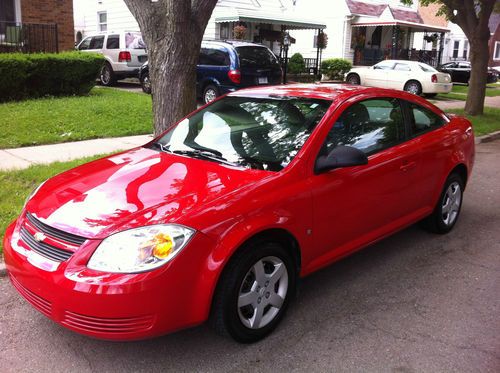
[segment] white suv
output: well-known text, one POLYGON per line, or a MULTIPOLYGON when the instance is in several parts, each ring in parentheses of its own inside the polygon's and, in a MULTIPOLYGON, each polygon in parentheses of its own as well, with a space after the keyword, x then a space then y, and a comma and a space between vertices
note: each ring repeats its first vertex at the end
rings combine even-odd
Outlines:
POLYGON ((136 31, 124 31, 120 32, 109 32, 89 36, 83 39, 77 46, 77 50, 88 52, 94 52, 103 54, 106 60, 106 62, 101 71, 100 76, 101 83, 106 86, 111 86, 118 80, 138 76, 139 69, 147 60, 147 54, 146 47, 140 32, 136 31))

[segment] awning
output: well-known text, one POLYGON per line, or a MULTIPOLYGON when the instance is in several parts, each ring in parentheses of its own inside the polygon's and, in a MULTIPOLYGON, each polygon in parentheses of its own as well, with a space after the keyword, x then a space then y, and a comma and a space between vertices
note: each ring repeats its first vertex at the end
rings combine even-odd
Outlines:
POLYGON ((379 26, 393 26, 397 25, 398 26, 408 27, 419 30, 423 32, 427 31, 428 32, 449 32, 450 29, 432 25, 411 22, 399 21, 368 21, 360 20, 355 23, 350 24, 352 27, 356 27, 379 26))
POLYGON ((286 27, 288 29, 325 29, 327 25, 313 21, 296 17, 287 13, 275 11, 258 11, 247 9, 227 8, 217 12, 215 19, 215 23, 238 22, 243 22, 260 23, 281 25, 286 27))

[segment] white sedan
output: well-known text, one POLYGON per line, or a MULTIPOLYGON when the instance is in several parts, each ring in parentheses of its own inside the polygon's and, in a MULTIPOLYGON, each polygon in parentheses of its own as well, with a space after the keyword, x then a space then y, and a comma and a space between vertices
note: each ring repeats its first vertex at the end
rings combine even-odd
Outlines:
POLYGON ((402 90, 418 95, 423 94, 429 97, 435 96, 438 93, 449 93, 452 89, 452 84, 450 75, 446 73, 442 73, 427 64, 415 61, 399 60, 384 60, 371 67, 361 67, 351 69, 346 76, 346 81, 351 84, 369 86, 383 88, 390 88, 402 90))

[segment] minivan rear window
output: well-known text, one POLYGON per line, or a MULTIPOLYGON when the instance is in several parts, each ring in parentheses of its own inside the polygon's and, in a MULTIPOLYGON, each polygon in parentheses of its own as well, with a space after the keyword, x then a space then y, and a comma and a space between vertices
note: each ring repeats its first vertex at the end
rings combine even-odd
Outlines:
POLYGON ((243 46, 235 48, 239 57, 240 65, 241 68, 250 67, 275 67, 279 66, 279 62, 273 53, 268 49, 264 47, 254 46, 243 46))
POLYGON ((125 47, 128 49, 146 49, 146 45, 143 39, 141 34, 136 32, 128 32, 126 33, 125 34, 125 47))

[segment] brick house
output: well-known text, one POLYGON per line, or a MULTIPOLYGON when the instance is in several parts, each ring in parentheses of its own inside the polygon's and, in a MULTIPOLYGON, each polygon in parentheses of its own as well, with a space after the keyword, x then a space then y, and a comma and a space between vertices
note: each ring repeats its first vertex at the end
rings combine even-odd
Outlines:
POLYGON ((74 49, 73 0, 0 0, 0 51, 9 51, 36 52, 40 51, 51 52, 74 49))
POLYGON ((490 18, 489 23, 489 27, 491 34, 489 43, 490 57, 489 62, 489 66, 496 67, 500 68, 500 14, 493 13, 490 18))

